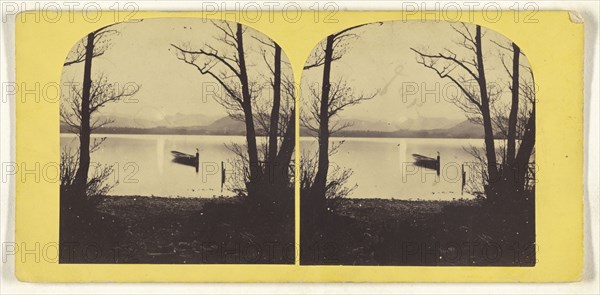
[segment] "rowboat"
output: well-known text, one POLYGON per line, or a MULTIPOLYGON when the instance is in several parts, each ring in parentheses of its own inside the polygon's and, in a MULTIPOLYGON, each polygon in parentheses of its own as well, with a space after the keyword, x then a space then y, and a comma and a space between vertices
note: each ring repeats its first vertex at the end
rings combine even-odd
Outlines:
POLYGON ((412 155, 414 159, 414 164, 417 166, 428 169, 436 170, 436 171, 439 176, 440 172, 440 156, 438 151, 438 154, 436 158, 433 158, 418 154, 412 154, 412 155))
POLYGON ((177 151, 171 151, 171 153, 173 157, 172 162, 188 166, 196 167, 197 168, 199 164, 199 153, 197 149, 196 155, 192 155, 177 151))

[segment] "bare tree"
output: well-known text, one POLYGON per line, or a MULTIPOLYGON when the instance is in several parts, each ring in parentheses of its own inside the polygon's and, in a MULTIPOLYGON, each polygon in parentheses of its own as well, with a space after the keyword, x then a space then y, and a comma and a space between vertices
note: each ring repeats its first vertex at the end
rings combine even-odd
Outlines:
POLYGON ((129 95, 125 93, 117 94, 108 92, 111 85, 101 78, 93 87, 92 74, 92 64, 94 58, 103 55, 109 46, 109 35, 118 34, 118 31, 111 29, 115 24, 106 26, 91 32, 81 41, 77 45, 70 53, 63 66, 69 66, 81 63, 84 63, 83 83, 81 89, 77 89, 75 85, 69 92, 76 95, 67 98, 68 102, 61 112, 61 117, 65 123, 71 127, 73 131, 77 131, 80 140, 79 151, 79 165, 73 183, 73 187, 76 191, 76 194, 85 194, 88 183, 88 177, 90 162, 90 152, 100 144, 97 142, 91 147, 90 138, 94 125, 91 121, 91 114, 109 102, 119 100, 124 96, 129 96, 134 94, 137 90, 129 95), (71 112, 66 112, 69 107, 71 112), (109 97, 114 94, 116 97, 109 97))
POLYGON ((429 54, 410 48, 420 56, 417 61, 424 66, 433 70, 437 73, 440 78, 446 78, 450 80, 459 87, 464 95, 454 101, 456 105, 460 107, 469 114, 471 119, 481 118, 481 122, 484 128, 486 151, 487 167, 490 177, 494 177, 497 175, 496 154, 490 107, 497 93, 490 92, 486 75, 483 55, 481 26, 475 25, 475 32, 473 32, 462 22, 462 29, 453 26, 453 29, 463 37, 462 46, 471 51, 473 55, 468 59, 461 59, 452 51, 446 48, 445 53, 429 54), (476 84, 478 88, 469 87, 473 80, 476 84), (463 98, 467 100, 460 100, 463 98))
MULTIPOLYGON (((89 98, 87 106, 83 106, 83 100, 84 94, 78 83, 70 83, 70 89, 63 98, 63 102, 60 107, 60 112, 61 122, 66 125, 69 130, 74 133, 80 135, 80 129, 83 124, 82 121, 84 117, 84 109, 87 109, 89 118, 89 126, 90 134, 99 129, 109 124, 113 123, 113 119, 95 117, 94 115, 100 112, 102 108, 111 103, 118 102, 135 95, 140 90, 139 86, 131 84, 119 88, 119 83, 110 83, 104 74, 99 74, 97 79, 92 81, 89 98)), ((95 150, 97 144, 93 144, 89 146, 91 151, 95 150)))
MULTIPOLYGON (((529 138, 535 131, 535 104, 530 113, 526 114, 519 110, 519 106, 530 101, 531 97, 524 98, 518 91, 524 87, 528 87, 520 77, 519 70, 521 66, 519 62, 521 53, 520 48, 513 42, 510 47, 501 46, 513 52, 511 71, 502 60, 503 64, 511 79, 509 86, 511 97, 507 116, 505 107, 499 106, 499 100, 502 92, 487 80, 484 62, 483 35, 481 27, 476 24, 474 32, 464 22, 461 27, 451 27, 463 38, 459 45, 471 52, 471 56, 464 58, 460 58, 452 50, 447 49, 439 53, 431 54, 411 48, 417 55, 417 62, 432 70, 442 79, 448 79, 460 88, 463 94, 453 101, 458 107, 462 109, 470 120, 483 126, 484 130, 486 173, 487 177, 486 194, 490 200, 496 200, 499 194, 505 195, 510 194, 516 189, 515 180, 509 171, 518 171, 514 164, 520 160, 515 155, 519 128, 523 130, 521 146, 518 151, 525 160, 526 166, 528 165, 534 142, 529 138), (506 147, 495 147, 495 129, 504 134, 506 139, 506 147), (498 155, 505 163, 498 164, 498 155), (510 193, 506 188, 512 189, 510 193)), ((527 95, 532 96, 533 92, 529 91, 527 95)))
POLYGON ((91 32, 85 38, 78 42, 74 48, 70 51, 66 61, 64 62, 63 66, 68 66, 86 62, 86 59, 90 58, 89 54, 91 54, 91 58, 102 56, 107 51, 110 46, 110 37, 120 33, 116 30, 110 28, 117 24, 111 24, 113 25, 106 26, 91 32))
POLYGON ((307 70, 323 66, 323 71, 320 92, 316 88, 311 88, 311 93, 314 97, 309 107, 308 115, 303 116, 301 122, 303 127, 307 128, 317 134, 319 147, 318 152, 317 169, 308 195, 316 211, 324 208, 327 189, 327 179, 329 170, 330 140, 331 134, 348 126, 338 126, 330 123, 331 118, 335 116, 347 107, 358 104, 363 101, 374 97, 374 95, 356 95, 353 90, 341 78, 335 83, 331 83, 331 68, 332 62, 341 59, 348 49, 348 40, 359 38, 353 31, 369 24, 364 24, 345 29, 337 33, 329 35, 324 41, 319 44, 320 48, 314 51, 303 70, 307 70))
POLYGON ((520 109, 516 122, 514 122, 519 133, 520 143, 514 159, 509 167, 511 175, 515 177, 513 184, 515 191, 515 196, 518 197, 521 191, 526 191, 530 189, 530 180, 535 180, 535 173, 530 164, 531 158, 535 151, 536 121, 536 105, 535 86, 533 74, 530 67, 528 68, 531 79, 529 83, 523 80, 518 86, 512 86, 517 89, 512 91, 520 91, 519 97, 524 97, 524 107, 520 109), (526 178, 531 177, 531 179, 526 178))
MULTIPOLYGON (((114 121, 96 116, 106 104, 117 102, 134 95, 138 92, 139 87, 131 85, 131 87, 126 86, 119 88, 117 83, 109 83, 104 75, 100 74, 97 80, 92 81, 89 96, 85 105, 84 90, 76 83, 71 83, 71 87, 62 100, 60 108, 60 113, 61 123, 65 125, 70 131, 78 135, 80 142, 80 147, 77 153, 77 170, 72 176, 72 181, 68 181, 71 188, 78 195, 82 193, 88 197, 92 194, 100 194, 107 191, 112 187, 108 186, 104 183, 110 174, 110 167, 100 167, 100 170, 96 169, 92 177, 88 177, 90 166, 90 154, 96 151, 104 141, 105 137, 91 141, 91 134, 114 121), (88 160, 82 160, 82 155, 88 160), (86 176, 81 176, 83 172, 86 176)), ((70 161, 73 157, 67 153, 63 153, 64 158, 61 164, 70 165, 70 161)), ((70 176, 69 168, 65 167, 65 174, 62 176, 70 176)))
POLYGON ((502 158, 500 186, 505 196, 520 196, 522 191, 526 190, 528 186, 526 178, 531 171, 530 167, 530 158, 534 151, 535 139, 535 89, 533 73, 528 65, 524 65, 520 63, 520 57, 523 54, 518 46, 512 42, 508 46, 492 41, 501 48, 512 53, 512 63, 511 70, 506 64, 504 57, 501 60, 505 70, 510 78, 508 86, 511 92, 511 102, 508 110, 496 111, 497 116, 496 125, 505 133, 506 143, 506 150, 502 158), (520 74, 521 68, 525 68, 527 72, 525 76, 520 74), (504 116, 507 112, 509 117, 504 116))
POLYGON ((286 112, 281 111, 282 93, 289 95, 290 87, 286 86, 282 90, 281 49, 279 45, 254 38, 262 44, 274 49, 273 62, 268 62, 264 52, 265 61, 271 70, 273 77, 271 81, 273 92, 270 114, 259 107, 257 101, 262 89, 261 84, 249 77, 246 59, 247 49, 245 44, 247 27, 238 24, 232 25, 228 22, 223 21, 219 22, 215 21, 213 25, 222 33, 222 37, 216 39, 223 45, 233 49, 231 54, 224 50, 220 51, 208 44, 199 49, 190 49, 189 45, 179 45, 171 44, 176 51, 176 58, 192 66, 202 74, 213 78, 224 90, 224 95, 216 97, 217 102, 227 110, 232 118, 240 119, 244 121, 246 129, 246 141, 248 172, 247 190, 249 195, 265 195, 256 192, 259 188, 273 182, 277 184, 289 183, 289 178, 283 177, 279 180, 272 181, 268 174, 274 173, 272 168, 264 169, 261 163, 279 167, 273 175, 277 176, 286 175, 294 148, 294 110, 293 106, 287 109, 287 114, 282 122, 281 114, 286 112), (267 146, 265 150, 265 161, 260 161, 257 139, 257 123, 267 132, 267 146), (279 136, 283 137, 278 151, 279 136))
MULTIPOLYGON (((94 169, 92 174, 88 181, 86 188, 86 197, 101 196, 105 195, 117 185, 118 185, 118 180, 114 182, 109 182, 113 169, 113 165, 106 165, 98 164, 94 169)), ((73 188, 76 172, 79 166, 79 151, 71 149, 70 147, 64 147, 61 151, 60 180, 60 184, 61 192, 67 192, 69 189, 73 188)), ((69 201, 81 201, 86 199, 79 196, 68 196, 73 198, 69 201)))
POLYGON ((514 161, 515 153, 516 138, 517 124, 517 118, 519 106, 519 68, 520 48, 514 43, 512 43, 513 55, 513 63, 512 74, 509 73, 512 79, 512 83, 509 87, 511 90, 511 106, 509 115, 508 119, 507 142, 507 153, 506 160, 508 165, 512 165, 514 161))
POLYGON ((260 178, 258 152, 252 107, 253 93, 249 82, 247 69, 243 34, 247 30, 240 23, 236 24, 234 29, 228 22, 212 22, 225 36, 218 40, 235 49, 235 53, 232 55, 221 53, 212 46, 205 44, 205 48, 196 50, 184 49, 183 47, 171 44, 177 51, 177 58, 194 67, 203 75, 208 75, 215 79, 225 91, 226 95, 219 97, 219 103, 231 111, 232 116, 239 115, 234 111, 241 110, 246 128, 246 138, 250 168, 250 183, 260 178))
POLYGON ((256 40, 263 45, 273 50, 273 63, 269 62, 267 50, 262 50, 262 54, 266 65, 270 70, 271 76, 267 78, 273 91, 273 98, 266 103, 260 104, 259 100, 254 101, 257 110, 260 115, 256 118, 258 122, 266 132, 267 136, 264 160, 264 177, 270 180, 268 183, 280 185, 289 183, 289 167, 295 144, 295 115, 294 86, 293 77, 286 75, 282 69, 282 65, 286 66, 287 72, 291 72, 291 65, 282 60, 282 56, 281 47, 276 43, 271 41, 267 42, 259 38, 255 37, 256 40))
MULTIPOLYGON (((338 165, 332 164, 328 172, 328 176, 325 195, 325 199, 332 200, 346 197, 357 188, 356 184, 352 186, 348 186, 349 181, 354 172, 352 169, 342 167, 338 165)), ((300 164, 302 168, 300 179, 300 188, 301 192, 309 192, 314 182, 318 166, 318 151, 315 152, 303 151, 300 158, 300 164)), ((336 154, 343 142, 338 142, 336 143, 332 143, 333 148, 329 152, 330 157, 336 154)))

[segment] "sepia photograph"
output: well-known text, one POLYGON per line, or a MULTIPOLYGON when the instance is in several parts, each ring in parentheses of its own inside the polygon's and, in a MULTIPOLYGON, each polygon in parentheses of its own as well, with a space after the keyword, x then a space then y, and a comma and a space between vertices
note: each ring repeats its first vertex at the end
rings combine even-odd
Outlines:
POLYGON ((598 5, 533 2, 491 2, 387 1, 368 6, 359 1, 195 1, 70 1, 66 2, 2 1, 3 18, 0 71, 2 84, 2 181, 0 197, 0 293, 78 292, 193 293, 321 293, 491 293, 598 293, 598 190, 598 78, 598 5))
POLYGON ((280 46, 264 34, 239 23, 216 20, 181 18, 137 19, 109 25, 90 32, 74 45, 65 60, 62 73, 60 111, 60 263, 271 264, 293 264, 295 258, 294 191, 295 111, 294 86, 291 66, 280 46))
POLYGON ((534 266, 536 262, 535 213, 535 98, 534 76, 526 56, 519 46, 499 33, 481 26, 467 23, 438 21, 387 21, 353 26, 329 35, 314 48, 303 69, 300 98, 300 214, 301 265, 400 265, 423 266, 534 266))

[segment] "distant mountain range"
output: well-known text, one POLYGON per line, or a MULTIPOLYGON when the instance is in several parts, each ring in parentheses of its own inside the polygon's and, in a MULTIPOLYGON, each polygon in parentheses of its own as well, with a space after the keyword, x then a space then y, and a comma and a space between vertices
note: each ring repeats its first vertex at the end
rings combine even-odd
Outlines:
MULTIPOLYGON (((341 120, 339 124, 350 124, 350 127, 336 133, 335 136, 340 137, 369 137, 414 138, 483 138, 484 134, 482 126, 473 123, 467 120, 454 120, 446 118, 430 117, 420 117, 415 119, 408 119, 399 123, 393 123, 382 121, 356 120, 341 120)), ((311 136, 311 132, 305 128, 301 128, 301 136, 311 136)))
MULTIPOLYGON (((335 136, 342 137, 378 137, 401 138, 483 138, 484 136, 483 127, 466 120, 461 122, 457 123, 450 127, 445 128, 423 129, 416 129, 417 126, 411 127, 414 129, 399 129, 392 131, 355 130, 351 128, 339 131, 335 136)), ((302 137, 303 136, 311 135, 307 130, 301 130, 302 137)))
POLYGON ((173 115, 168 115, 160 119, 153 119, 143 118, 139 116, 114 115, 106 116, 100 116, 101 120, 109 119, 114 122, 109 126, 113 127, 142 128, 144 129, 162 127, 169 128, 177 128, 193 126, 205 126, 214 122, 219 117, 212 117, 201 114, 185 114, 177 113, 173 115))
MULTIPOLYGON (((179 134, 202 135, 245 135, 245 124, 228 116, 214 120, 202 115, 199 118, 195 119, 190 116, 185 116, 176 120, 170 120, 166 118, 158 121, 142 120, 129 120, 118 117, 105 117, 113 120, 115 122, 97 130, 96 133, 107 134, 179 134), (169 122, 168 126, 165 122, 169 122)), ((61 133, 69 133, 67 126, 61 125, 61 133)), ((258 129, 257 133, 262 133, 258 129)))
MULTIPOLYGON (((361 120, 352 120, 344 119, 339 123, 351 125, 346 129, 338 132, 334 136, 345 137, 396 137, 401 138, 405 137, 418 138, 483 138, 483 128, 479 125, 467 121, 453 120, 445 118, 426 117, 415 118, 398 123, 392 123, 383 121, 361 120)), ((113 134, 179 134, 202 135, 245 135, 245 124, 228 116, 215 119, 204 115, 174 114, 160 120, 138 119, 121 116, 110 116, 103 118, 114 120, 113 124, 97 130, 96 133, 113 134)), ((311 136, 310 132, 304 128, 300 129, 301 136, 311 136)), ((61 126, 61 132, 68 133, 66 126, 61 126)), ((264 134, 262 130, 257 130, 257 134, 264 134)))
POLYGON ((402 122, 388 122, 379 120, 375 121, 367 120, 357 120, 343 119, 339 121, 339 124, 349 124, 350 126, 345 130, 360 131, 391 132, 399 130, 420 130, 443 129, 450 128, 461 122, 460 120, 454 120, 446 118, 430 117, 421 117, 414 119, 410 118, 402 122))

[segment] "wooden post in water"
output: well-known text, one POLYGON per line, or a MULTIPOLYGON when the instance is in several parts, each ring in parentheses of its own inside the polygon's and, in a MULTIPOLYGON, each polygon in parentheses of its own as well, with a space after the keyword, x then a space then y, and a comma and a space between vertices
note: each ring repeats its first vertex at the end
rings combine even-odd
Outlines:
POLYGON ((196 148, 195 161, 195 165, 196 173, 200 172, 199 171, 199 150, 200 149, 196 148))
POLYGON ((464 187, 466 183, 466 175, 464 169, 464 162, 461 166, 462 183, 461 188, 461 195, 465 194, 464 193, 464 187))
POLYGON ((437 154, 436 167, 437 176, 439 177, 440 175, 441 164, 440 159, 440 154, 438 150, 437 154))
POLYGON ((223 188, 225 181, 225 174, 226 170, 225 172, 224 162, 222 161, 221 161, 221 193, 223 192, 223 188))

